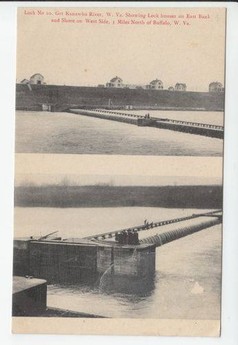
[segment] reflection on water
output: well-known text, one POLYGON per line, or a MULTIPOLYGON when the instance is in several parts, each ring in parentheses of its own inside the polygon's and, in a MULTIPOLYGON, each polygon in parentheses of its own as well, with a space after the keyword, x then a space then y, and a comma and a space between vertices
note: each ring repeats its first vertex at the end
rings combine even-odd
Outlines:
MULTIPOLYGON (((66 113, 51 113, 18 111, 16 117, 16 153, 35 153, 102 154, 141 155, 160 155, 164 156, 168 155, 199 156, 221 156, 223 148, 223 140, 185 133, 162 129, 149 127, 138 127, 134 125, 101 119, 66 113)), ((215 112, 178 112, 151 112, 151 116, 164 117, 206 123, 217 124, 221 125, 223 122, 223 113, 215 112)))
POLYGON ((152 301, 151 297, 154 293, 155 283, 155 278, 150 281, 145 281, 141 283, 129 279, 125 280, 120 279, 120 280, 115 281, 110 280, 110 286, 108 279, 108 284, 103 289, 96 284, 94 285, 51 285, 48 289, 48 306, 63 307, 66 309, 81 311, 108 317, 144 317, 143 312, 150 309, 150 300, 152 301))
POLYGON ((60 295, 66 292, 73 295, 82 294, 84 295, 93 293, 92 294, 116 296, 125 297, 128 301, 132 299, 138 298, 138 299, 150 296, 153 292, 155 285, 156 275, 152 275, 148 278, 135 278, 123 276, 120 277, 108 274, 110 266, 101 277, 95 277, 94 281, 85 280, 80 282, 76 284, 68 283, 54 284, 50 285, 50 291, 60 295))
POLYGON ((140 298, 149 296, 152 294, 155 287, 154 283, 155 275, 148 278, 140 278, 136 279, 131 277, 130 278, 126 277, 121 277, 110 275, 104 276, 102 283, 100 280, 99 289, 100 293, 109 294, 111 295, 120 293, 124 295, 128 298, 132 298, 132 296, 140 298))
MULTIPOLYGON (((100 292, 109 294, 120 293, 127 295, 131 295, 139 297, 144 297, 150 295, 154 287, 154 275, 148 275, 145 277, 140 276, 139 278, 130 277, 122 276, 118 277, 118 276, 114 274, 114 264, 111 264, 100 277, 98 287, 100 292)), ((137 251, 135 248, 132 255, 127 261, 127 265, 129 266, 133 264, 133 263, 137 261, 137 251)))
MULTIPOLYGON (((49 306, 110 317, 121 318, 161 318, 166 319, 170 318, 193 319, 219 319, 220 315, 221 260, 221 224, 212 227, 170 243, 156 249, 156 274, 150 281, 144 280, 139 281, 131 279, 112 279, 109 269, 101 278, 95 279, 92 284, 48 285, 48 293, 47 302, 49 306)), ((35 235, 44 230, 43 234, 58 229, 61 236, 66 237, 81 237, 103 232, 124 228, 135 225, 142 224, 145 218, 155 221, 189 215, 198 211, 193 209, 174 209, 129 207, 125 208, 64 209, 44 208, 15 208, 15 225, 16 235, 26 236, 35 235)))

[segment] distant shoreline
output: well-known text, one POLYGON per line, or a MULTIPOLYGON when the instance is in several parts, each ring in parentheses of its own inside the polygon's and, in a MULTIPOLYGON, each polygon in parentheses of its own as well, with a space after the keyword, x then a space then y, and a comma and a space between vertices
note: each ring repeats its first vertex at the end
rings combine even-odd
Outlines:
MULTIPOLYGON (((170 107, 165 108, 159 107, 155 108, 155 107, 139 107, 135 108, 129 110, 131 111, 138 111, 142 110, 146 111, 151 110, 173 111, 195 111, 206 112, 209 110, 202 108, 177 108, 173 107, 169 108, 170 107)), ((16 107, 15 111, 39 112, 46 112, 41 109, 37 109, 37 107, 28 108, 22 107, 16 107)), ((127 110, 127 109, 119 107, 111 108, 104 107, 104 109, 117 110, 127 110)), ((222 109, 214 109, 208 111, 215 112, 224 112, 224 110, 222 109)), ((62 112, 66 112, 64 111, 59 111, 62 112)))
POLYGON ((15 206, 20 207, 57 207, 61 208, 86 207, 153 207, 178 208, 192 208, 211 209, 222 208, 222 186, 217 185, 193 186, 138 186, 96 186, 45 185, 41 186, 21 186, 15 187, 15 206))

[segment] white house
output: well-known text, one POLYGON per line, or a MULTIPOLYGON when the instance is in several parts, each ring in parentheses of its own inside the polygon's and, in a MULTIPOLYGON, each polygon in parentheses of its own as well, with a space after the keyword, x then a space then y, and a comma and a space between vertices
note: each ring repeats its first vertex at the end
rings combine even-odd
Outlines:
POLYGON ((149 89, 162 90, 163 88, 163 82, 161 80, 157 79, 153 80, 152 80, 149 85, 146 86, 147 89, 149 89))
POLYGON ((186 85, 185 83, 176 83, 175 87, 175 91, 186 91, 187 86, 186 85))
POLYGON ((42 75, 38 73, 35 74, 30 77, 30 79, 29 83, 32 84, 45 84, 43 75, 42 75))
POLYGON ((220 92, 224 91, 224 89, 222 83, 218 82, 211 82, 209 85, 209 92, 220 92))
POLYGON ((120 77, 116 76, 117 77, 112 78, 109 83, 106 84, 106 87, 115 88, 120 88, 124 87, 123 82, 123 81, 120 77))

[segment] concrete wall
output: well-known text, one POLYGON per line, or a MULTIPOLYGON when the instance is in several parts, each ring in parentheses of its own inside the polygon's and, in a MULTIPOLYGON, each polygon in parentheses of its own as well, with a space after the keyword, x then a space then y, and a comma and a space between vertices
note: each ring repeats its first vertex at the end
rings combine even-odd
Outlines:
POLYGON ((96 246, 72 243, 48 241, 26 241, 25 246, 22 240, 19 247, 19 240, 14 240, 14 275, 30 275, 37 278, 46 279, 48 283, 65 282, 80 282, 94 279, 97 272, 96 259, 97 259, 96 246))
POLYGON ((106 272, 115 276, 140 277, 146 277, 154 274, 155 268, 155 247, 152 245, 125 245, 123 246, 71 243, 56 241, 23 240, 14 240, 14 275, 30 275, 36 278, 46 279, 48 283, 67 282, 78 282, 95 280, 98 275, 102 275, 106 272))
POLYGON ((63 243, 41 242, 31 242, 30 247, 30 271, 32 275, 45 279, 49 282, 80 282, 91 278, 96 272, 96 246, 63 243))
POLYGON ((12 315, 15 316, 36 316, 46 311, 47 291, 47 285, 45 280, 35 279, 31 279, 22 277, 14 276, 13 279, 13 292, 12 315))
POLYGON ((106 273, 111 274, 115 276, 123 276, 139 278, 144 277, 148 277, 154 274, 155 270, 155 247, 150 245, 148 246, 102 246, 102 245, 98 247, 97 254, 97 268, 99 273, 102 274, 106 273))
POLYGON ((109 270, 113 263, 113 258, 112 247, 101 246, 97 248, 97 270, 99 274, 102 274, 106 272, 106 270, 109 270))
POLYGON ((139 269, 139 260, 138 262, 139 254, 135 248, 118 247, 114 249, 114 274, 117 275, 138 276, 140 270, 139 269))

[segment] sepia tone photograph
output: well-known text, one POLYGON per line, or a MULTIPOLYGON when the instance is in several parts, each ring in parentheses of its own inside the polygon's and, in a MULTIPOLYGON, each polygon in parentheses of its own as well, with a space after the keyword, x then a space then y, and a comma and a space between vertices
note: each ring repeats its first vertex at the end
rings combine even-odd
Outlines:
POLYGON ((219 336, 221 331, 222 235, 223 200, 223 147, 224 137, 226 8, 113 8, 50 8, 17 8, 17 53, 15 119, 15 180, 13 258, 12 327, 14 333, 34 333, 67 334, 219 336))
POLYGON ((223 156, 224 121, 225 21, 225 9, 219 8, 179 8, 69 8, 39 8, 18 8, 17 35, 16 123, 16 153, 98 154, 124 155, 193 156, 223 156))
POLYGON ((13 271, 14 275, 13 306, 13 317, 65 318, 153 319, 213 320, 219 323, 221 303, 221 268, 222 180, 219 174, 219 164, 213 164, 213 173, 205 174, 207 167, 201 167, 201 173, 194 174, 196 167, 183 176, 179 167, 177 176, 172 174, 163 175, 165 170, 171 171, 172 166, 160 171, 159 176, 135 175, 100 175, 64 173, 30 174, 17 173, 15 184, 15 226, 13 271))

